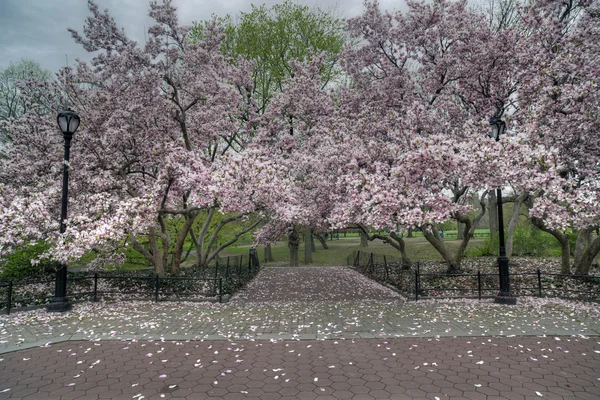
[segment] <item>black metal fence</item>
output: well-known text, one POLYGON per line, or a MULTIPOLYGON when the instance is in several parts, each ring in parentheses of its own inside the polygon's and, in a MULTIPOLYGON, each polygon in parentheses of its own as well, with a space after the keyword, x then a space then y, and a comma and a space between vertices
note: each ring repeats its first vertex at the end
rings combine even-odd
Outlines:
MULTIPOLYGON (((355 251, 347 259, 347 263, 352 266, 359 272, 379 282, 392 285, 407 297, 417 300, 425 298, 475 298, 479 299, 495 297, 499 290, 499 273, 483 273, 479 270, 475 272, 451 274, 443 273, 426 273, 421 271, 421 264, 415 263, 410 268, 403 266, 399 258, 361 251, 355 251)), ((596 276, 547 273, 538 269, 534 272, 520 273, 510 273, 511 293, 515 296, 530 296, 568 298, 583 300, 600 301, 600 277, 596 276)))
POLYGON ((361 273, 379 282, 391 285, 408 297, 413 296, 414 286, 414 275, 411 268, 403 264, 400 257, 356 250, 352 254, 347 257, 347 265, 352 266, 361 273))
MULTIPOLYGON (((106 273, 68 273, 67 295, 73 301, 98 301, 102 299, 169 301, 214 301, 223 302, 224 296, 233 294, 255 277, 261 268, 255 251, 248 256, 243 255, 217 258, 214 265, 204 268, 184 268, 178 276, 159 276, 152 271, 146 270, 106 273)), ((8 314, 15 308, 29 308, 48 304, 54 295, 55 279, 47 279, 34 281, 0 280, 0 309, 8 314)))
MULTIPOLYGON (((472 238, 483 238, 490 237, 490 233, 488 232, 474 232, 471 237, 472 238)), ((442 237, 449 238, 457 238, 458 236, 458 232, 440 232, 440 234, 444 233, 442 237)))

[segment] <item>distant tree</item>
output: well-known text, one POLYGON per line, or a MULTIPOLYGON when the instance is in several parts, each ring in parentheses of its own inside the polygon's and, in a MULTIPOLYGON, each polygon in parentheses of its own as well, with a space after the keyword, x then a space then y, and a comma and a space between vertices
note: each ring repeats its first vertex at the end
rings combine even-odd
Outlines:
MULTIPOLYGON (((0 72, 0 121, 5 121, 11 118, 18 118, 27 111, 31 100, 27 92, 25 85, 28 80, 45 81, 49 81, 52 76, 51 72, 42 68, 38 62, 27 59, 23 59, 17 63, 11 62, 7 68, 0 72)), ((10 139, 7 132, 0 130, 0 146, 10 139)))
POLYGON ((9 66, 0 73, 0 120, 6 120, 9 118, 16 118, 23 114, 28 108, 26 97, 22 95, 21 84, 30 79, 49 81, 52 77, 51 72, 42 68, 38 62, 27 59, 23 59, 17 63, 11 62, 9 66))
MULTIPOLYGON (((253 90, 252 96, 257 112, 262 114, 276 93, 282 92, 287 81, 294 76, 294 69, 291 62, 295 60, 306 64, 315 57, 320 56, 322 61, 319 73, 323 87, 340 75, 338 60, 345 43, 344 21, 337 18, 330 12, 323 11, 319 8, 313 9, 287 0, 268 9, 264 4, 258 7, 253 5, 251 13, 240 13, 238 21, 234 22, 230 16, 217 20, 223 28, 227 38, 222 42, 222 51, 234 60, 241 58, 252 61, 254 65, 252 77, 253 90)), ((200 40, 204 34, 206 23, 196 23, 190 34, 191 40, 200 40)))

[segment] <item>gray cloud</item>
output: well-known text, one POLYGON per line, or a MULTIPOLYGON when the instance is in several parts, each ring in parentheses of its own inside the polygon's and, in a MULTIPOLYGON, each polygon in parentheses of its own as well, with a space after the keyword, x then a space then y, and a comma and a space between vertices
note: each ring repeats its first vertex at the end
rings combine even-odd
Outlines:
MULTIPOLYGON (((72 28, 81 32, 86 18, 89 14, 86 0, 0 0, 0 70, 6 68, 11 61, 16 62, 23 58, 32 59, 39 62, 43 67, 55 72, 68 63, 72 66, 75 59, 89 60, 93 57, 73 41, 67 28, 72 28)), ((173 0, 179 11, 180 23, 188 25, 193 22, 209 19, 212 14, 223 16, 227 14, 234 16, 251 10, 251 4, 270 6, 281 1, 277 0, 173 0)), ((101 10, 107 8, 119 26, 124 28, 129 37, 143 43, 146 30, 153 22, 148 16, 149 0, 95 0, 101 10)), ((337 15, 346 18, 359 15, 363 9, 362 0, 297 0, 297 3, 319 7, 326 10, 335 9, 337 15)), ((403 0, 380 0, 381 8, 389 10, 406 7, 403 0)))

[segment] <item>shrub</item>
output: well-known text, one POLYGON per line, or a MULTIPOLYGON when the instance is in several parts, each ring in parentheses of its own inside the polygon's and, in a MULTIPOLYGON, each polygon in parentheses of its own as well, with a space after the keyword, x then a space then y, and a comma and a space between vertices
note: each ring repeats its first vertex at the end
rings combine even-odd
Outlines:
POLYGON ((498 256, 499 243, 498 236, 496 235, 492 237, 490 236, 485 237, 483 243, 479 246, 475 248, 470 248, 465 252, 466 256, 471 257, 477 257, 498 256))
POLYGON ((54 265, 49 262, 42 262, 34 266, 31 262, 32 259, 36 259, 49 248, 49 245, 44 242, 39 242, 35 244, 16 251, 7 257, 7 261, 3 269, 2 274, 3 278, 17 279, 38 278, 45 274, 47 271, 51 271, 54 269, 54 265))
POLYGON ((535 257, 556 256, 560 256, 560 246, 557 240, 553 236, 534 227, 528 226, 518 227, 517 228, 514 235, 513 256, 526 256, 535 257))
MULTIPOLYGON (((558 242, 553 236, 530 225, 518 226, 515 231, 513 239, 513 251, 512 256, 537 257, 560 256, 561 252, 560 246, 558 242)), ((473 257, 498 256, 499 242, 497 234, 493 239, 490 237, 486 237, 480 246, 467 250, 466 256, 473 257)), ((573 251, 575 244, 576 236, 572 234, 571 241, 571 250, 573 251)))

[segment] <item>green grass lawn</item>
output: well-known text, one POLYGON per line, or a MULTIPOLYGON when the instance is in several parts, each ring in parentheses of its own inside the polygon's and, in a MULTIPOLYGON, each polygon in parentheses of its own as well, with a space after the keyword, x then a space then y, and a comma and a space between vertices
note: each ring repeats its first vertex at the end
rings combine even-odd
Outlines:
MULTIPOLYGON (((375 253, 395 256, 399 256, 399 252, 388 244, 384 244, 381 240, 370 241, 367 248, 360 247, 360 239, 355 235, 344 238, 341 234, 339 240, 327 240, 328 250, 323 249, 318 241, 315 242, 317 250, 313 255, 313 265, 317 266, 322 265, 346 265, 346 258, 355 250, 371 251, 375 253)), ((405 239, 407 251, 410 258, 416 261, 421 260, 443 260, 438 252, 422 237, 411 238, 405 239)), ((272 251, 274 262, 264 264, 270 266, 288 265, 289 261, 289 250, 286 242, 280 242, 276 244, 272 244, 272 251)), ((247 255, 251 245, 241 245, 228 248, 219 255, 224 258, 229 255, 247 255)), ((482 245, 483 239, 475 238, 470 241, 468 249, 482 245)), ((445 240, 446 245, 453 249, 457 249, 461 241, 455 240, 445 240)), ((300 265, 304 265, 304 243, 300 243, 299 255, 300 265)), ((264 248, 259 246, 258 251, 261 264, 264 257, 264 248)))

